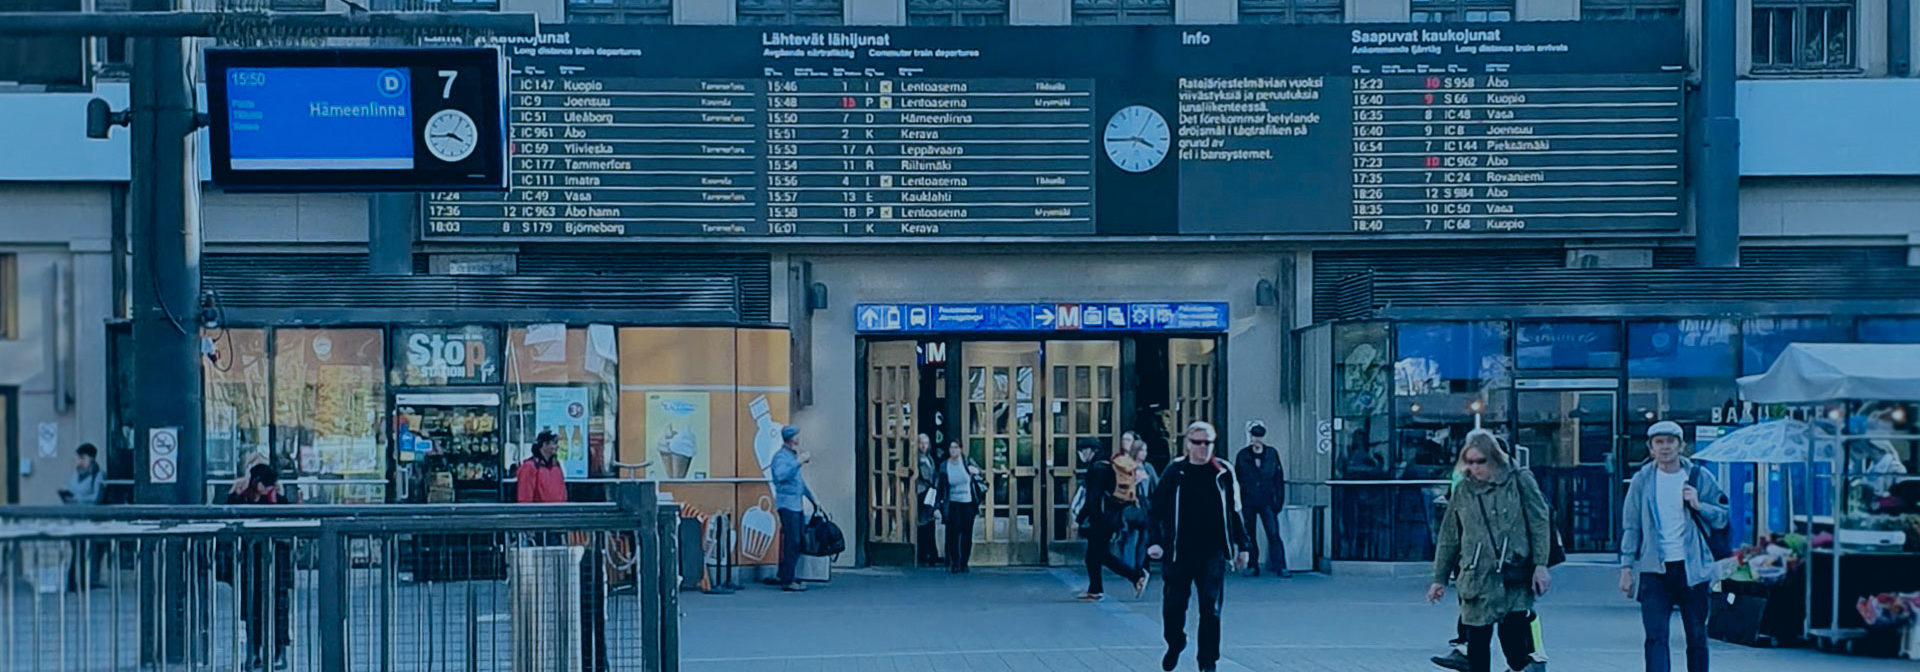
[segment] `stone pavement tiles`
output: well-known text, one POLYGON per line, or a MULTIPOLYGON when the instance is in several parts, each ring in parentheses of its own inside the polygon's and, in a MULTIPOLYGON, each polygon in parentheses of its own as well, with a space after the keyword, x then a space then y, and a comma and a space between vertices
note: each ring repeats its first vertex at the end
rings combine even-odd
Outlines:
MULTIPOLYGON (((960 577, 937 570, 870 569, 838 572, 832 582, 797 595, 758 586, 728 597, 691 593, 683 596, 682 669, 691 672, 923 671, 986 672, 1156 670, 1164 646, 1160 634, 1160 584, 1157 580, 1145 599, 1136 602, 1120 580, 1110 578, 1108 600, 1095 605, 1073 599, 1086 580, 1077 570, 1057 569, 980 569, 960 577)), ((1315 672, 1424 672, 1440 669, 1427 662, 1451 635, 1456 611, 1450 599, 1432 607, 1423 602, 1424 579, 1305 575, 1290 580, 1231 578, 1227 587, 1221 669, 1315 672)), ((1556 590, 1540 603, 1550 672, 1612 672, 1643 669, 1638 605, 1621 597, 1613 587, 1617 574, 1613 568, 1564 566, 1556 570, 1556 590)), ((1806 650, 1764 650, 1713 642, 1714 669, 1731 672, 1826 672, 1920 670, 1913 662, 1835 656, 1806 650)), ((1684 646, 1676 619, 1673 647, 1677 669, 1684 646)), ((1195 669, 1191 644, 1180 662, 1182 671, 1195 669)))

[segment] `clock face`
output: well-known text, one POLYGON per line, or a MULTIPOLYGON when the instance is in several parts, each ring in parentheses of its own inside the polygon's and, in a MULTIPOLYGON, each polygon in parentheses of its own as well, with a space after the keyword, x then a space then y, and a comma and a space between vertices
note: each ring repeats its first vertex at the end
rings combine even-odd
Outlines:
POLYGON ((478 140, 477 124, 465 113, 458 110, 447 109, 434 113, 426 123, 424 134, 427 147, 432 155, 444 162, 452 163, 466 159, 475 150, 478 140))
POLYGON ((1118 167, 1128 172, 1141 173, 1157 167, 1166 157, 1170 146, 1169 126, 1161 114, 1145 105, 1131 105, 1116 112, 1106 125, 1103 135, 1104 149, 1109 159, 1118 167))

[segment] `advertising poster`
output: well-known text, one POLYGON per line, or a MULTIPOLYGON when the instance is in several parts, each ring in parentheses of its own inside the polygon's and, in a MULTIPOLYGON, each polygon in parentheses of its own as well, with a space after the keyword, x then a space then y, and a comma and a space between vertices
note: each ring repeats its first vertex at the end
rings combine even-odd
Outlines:
POLYGON ((711 398, 707 392, 648 392, 644 427, 646 445, 652 448, 654 466, 665 479, 704 479, 710 476, 710 452, 711 440, 709 407, 711 398))
POLYGON ((559 446, 556 455, 563 468, 566 477, 570 479, 586 478, 588 474, 589 434, 589 389, 581 387, 537 387, 535 391, 535 423, 541 431, 554 431, 558 438, 559 446))

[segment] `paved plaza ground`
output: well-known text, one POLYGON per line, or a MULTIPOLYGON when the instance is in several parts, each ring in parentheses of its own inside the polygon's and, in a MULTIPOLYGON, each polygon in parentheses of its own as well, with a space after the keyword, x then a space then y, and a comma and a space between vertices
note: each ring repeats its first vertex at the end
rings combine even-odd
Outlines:
MULTIPOLYGON (((687 594, 683 600, 683 669, 689 672, 761 672, 957 670, 967 672, 1157 670, 1161 652, 1159 583, 1144 600, 1132 601, 1130 588, 1098 605, 1073 600, 1085 577, 1078 569, 982 569, 957 577, 943 571, 882 569, 842 571, 828 584, 801 594, 786 594, 759 585, 730 596, 687 594)), ((1451 600, 1430 607, 1423 602, 1424 579, 1345 574, 1230 580, 1227 588, 1221 670, 1328 672, 1424 672, 1437 669, 1426 659, 1443 651, 1456 614, 1451 600)), ((1613 672, 1642 669, 1639 607, 1615 591, 1616 569, 1596 566, 1564 566, 1556 570, 1557 588, 1540 604, 1551 672, 1613 672)), ((1920 662, 1827 655, 1804 649, 1770 650, 1713 642, 1714 670, 1730 672, 1920 671, 1920 662)), ((1195 670, 1190 646, 1180 669, 1195 670)), ((1683 648, 1676 621, 1674 651, 1683 648)))

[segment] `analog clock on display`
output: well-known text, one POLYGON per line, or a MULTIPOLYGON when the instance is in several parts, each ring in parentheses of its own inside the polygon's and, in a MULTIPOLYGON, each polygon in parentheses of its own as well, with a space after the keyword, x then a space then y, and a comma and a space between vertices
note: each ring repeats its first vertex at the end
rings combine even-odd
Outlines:
POLYGON ((1166 157, 1170 146, 1169 126, 1161 114, 1147 106, 1133 105, 1123 108, 1115 113, 1106 125, 1103 135, 1104 149, 1109 159, 1120 169, 1135 173, 1145 172, 1158 166, 1166 157))
POLYGON ((460 110, 444 109, 431 116, 425 125, 425 138, 428 149, 436 158, 449 163, 462 161, 472 154, 476 147, 479 136, 476 124, 470 116, 460 110))

